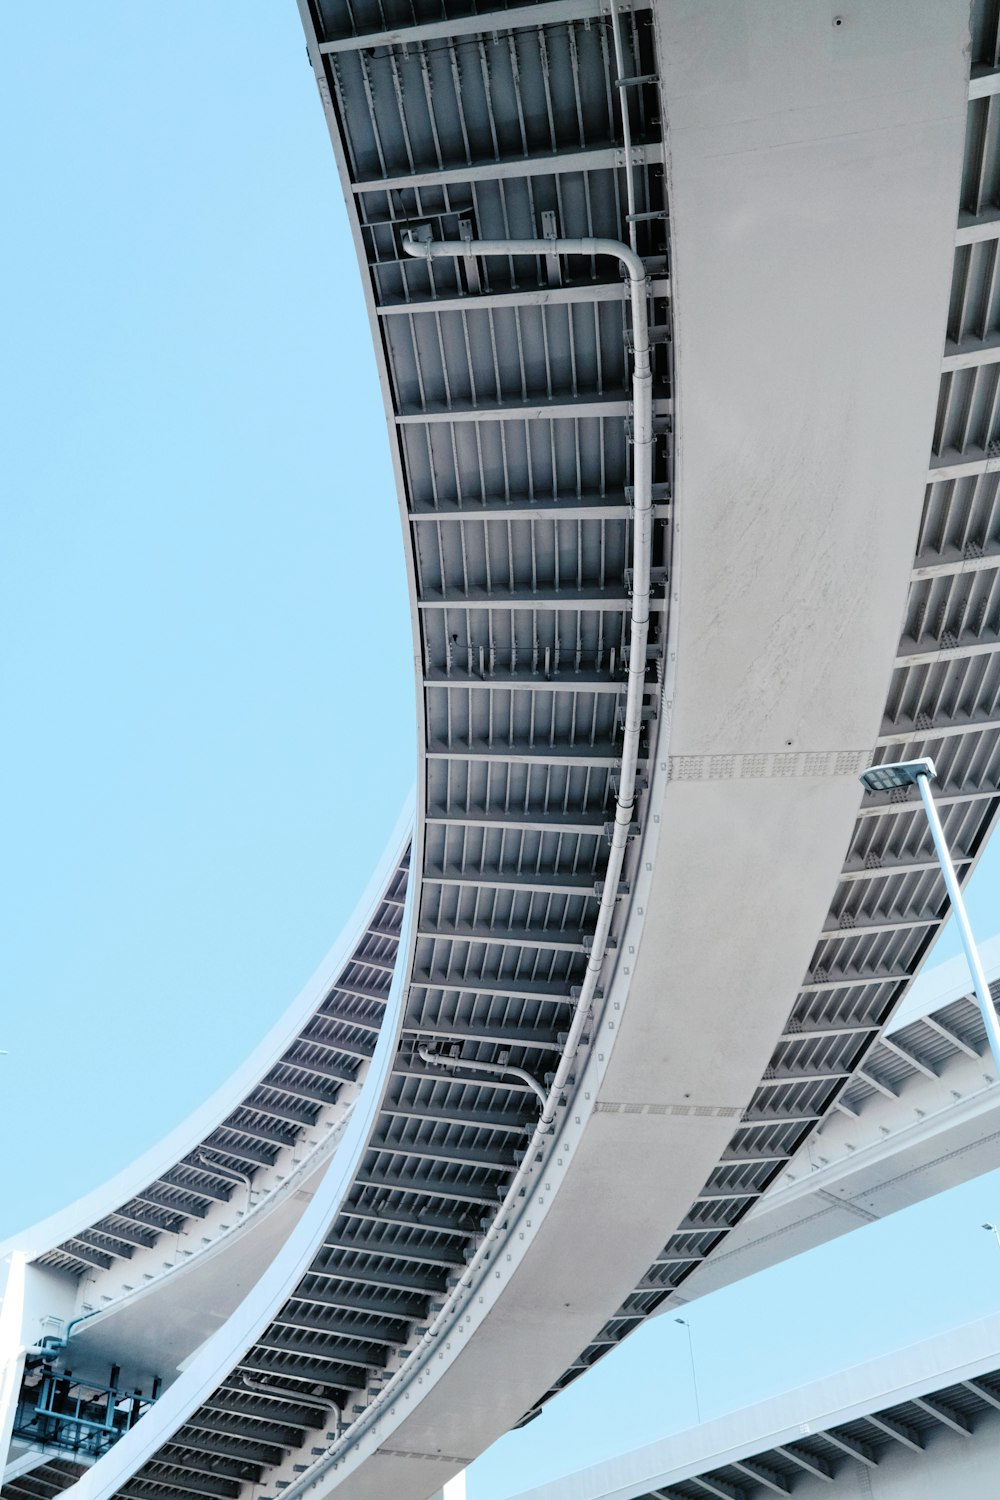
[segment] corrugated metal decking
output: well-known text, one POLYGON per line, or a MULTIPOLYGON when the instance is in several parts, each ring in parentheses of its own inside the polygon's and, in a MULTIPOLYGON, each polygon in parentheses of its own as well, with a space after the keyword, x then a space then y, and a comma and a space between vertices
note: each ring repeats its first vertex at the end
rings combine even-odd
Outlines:
MULTIPOLYGON (((422 670, 421 713, 426 772, 414 849, 416 936, 399 1054, 363 1168, 321 1251, 279 1317, 203 1404, 118 1492, 135 1500, 170 1500, 180 1489, 233 1498, 246 1483, 268 1486, 281 1451, 325 1450, 396 1374, 471 1256, 522 1156, 538 1107, 524 1081, 429 1068, 418 1049, 430 1045, 452 1060, 520 1068, 543 1082, 562 1050, 603 876, 615 780, 629 610, 629 369, 624 288, 604 263, 539 256, 490 257, 470 264, 416 262, 401 252, 402 231, 428 225, 434 238, 628 237, 626 172, 637 184, 635 233, 648 269, 655 352, 656 619, 648 668, 646 774, 661 695, 671 490, 671 346, 664 157, 652 20, 641 2, 622 14, 630 87, 617 88, 610 20, 596 0, 561 0, 518 7, 324 0, 306 11, 321 56, 320 87, 339 132, 346 192, 378 326, 395 438, 422 670), (631 110, 632 160, 624 154, 621 107, 631 110)), ((830 914, 788 1024, 724 1160, 636 1291, 553 1389, 566 1383, 658 1306, 748 1209, 851 1080, 929 945, 942 916, 941 887, 919 810, 885 797, 864 806, 830 914)), ((995 484, 985 472, 930 484, 911 603, 880 742, 885 757, 932 752, 941 771, 947 832, 967 873, 1000 808, 994 651, 1000 635, 995 484), (963 568, 923 576, 978 546, 975 603, 963 568)), ((1000 154, 973 128, 969 151, 1000 173, 1000 154)))

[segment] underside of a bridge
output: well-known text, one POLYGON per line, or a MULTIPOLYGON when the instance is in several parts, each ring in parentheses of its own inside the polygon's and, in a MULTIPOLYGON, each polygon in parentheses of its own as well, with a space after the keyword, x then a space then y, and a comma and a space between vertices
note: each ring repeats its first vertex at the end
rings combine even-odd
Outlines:
POLYGON ((794 1495, 797 1500, 839 1500, 840 1495, 878 1500, 975 1500, 994 1491, 1000 1432, 1000 1371, 997 1352, 998 1320, 995 1314, 818 1380, 534 1489, 511 1496, 511 1500, 719 1500, 769 1500, 772 1495, 794 1495))
MULTIPOLYGON (((930 754, 937 760, 944 823, 964 879, 1000 810, 1000 126, 992 0, 862 0, 841 14, 819 0, 301 0, 308 47, 333 145, 371 317, 409 567, 419 695, 417 807, 410 855, 395 850, 354 937, 257 1069, 144 1174, 22 1241, 30 1294, 61 1329, 44 1350, 21 1357, 23 1444, 52 1452, 52 1413, 39 1426, 37 1394, 71 1365, 163 1384, 135 1421, 109 1418, 103 1439, 9 1480, 12 1493, 43 1500, 74 1480, 77 1500, 176 1500, 177 1495, 422 1499, 644 1320, 724 1244, 862 1067, 946 914, 945 894, 914 793, 867 796, 856 774, 871 760, 930 754), (615 260, 556 239, 631 243, 644 269, 652 351, 651 494, 638 495, 629 294, 615 260), (621 814, 627 675, 642 676, 638 795, 627 803, 629 847, 614 888, 607 887, 610 824, 621 814), (641 661, 632 650, 636 598, 645 598, 636 514, 651 505, 650 629, 641 661), (408 236, 472 249, 461 260, 407 254, 408 236), (592 951, 602 900, 615 899, 607 952, 592 951), (475 241, 509 242, 506 253, 475 254, 475 241)), ((21 1341, 39 1350, 37 1307, 21 1341)))

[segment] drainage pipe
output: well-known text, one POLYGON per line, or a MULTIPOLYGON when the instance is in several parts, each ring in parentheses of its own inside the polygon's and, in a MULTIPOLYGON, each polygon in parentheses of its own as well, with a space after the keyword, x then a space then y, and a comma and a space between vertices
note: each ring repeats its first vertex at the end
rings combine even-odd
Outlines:
POLYGON ((68 1323, 62 1335, 46 1335, 36 1347, 27 1350, 27 1358, 34 1359, 53 1360, 61 1355, 67 1346, 73 1329, 83 1322, 95 1317, 106 1309, 96 1308, 75 1318, 68 1323))
MULTIPOLYGON (((632 391, 633 405, 633 475, 634 509, 631 623, 625 716, 619 784, 608 861, 588 962, 565 1047, 535 1133, 539 1138, 549 1132, 572 1070, 605 957, 634 812, 637 764, 641 733, 649 618, 652 517, 652 375, 648 327, 647 280, 643 260, 628 246, 617 240, 588 237, 524 240, 432 241, 404 233, 401 241, 407 254, 422 259, 527 255, 611 256, 617 259, 627 271, 630 292, 633 353, 632 391)), ((529 1149, 508 1194, 505 1207, 515 1201, 540 1140, 529 1149)), ((465 1275, 480 1261, 478 1254, 465 1275)))
POLYGON ((231 1181, 240 1183, 247 1188, 247 1214, 251 1213, 253 1206, 253 1183, 249 1175, 211 1160, 206 1151, 198 1150, 195 1154, 198 1161, 210 1172, 231 1181))
POLYGON ((626 184, 627 218, 630 248, 635 252, 637 243, 636 226, 636 203, 634 175, 632 169, 632 153, 631 118, 628 91, 631 84, 625 73, 624 50, 621 30, 622 22, 618 0, 610 0, 611 27, 615 58, 617 91, 621 116, 622 138, 626 161, 626 184))
POLYGON ((526 1070, 517 1067, 442 1056, 433 1052, 426 1045, 420 1045, 416 1050, 421 1059, 431 1065, 456 1071, 469 1070, 495 1075, 515 1077, 523 1081, 534 1093, 539 1100, 544 1112, 548 1097, 543 1085, 526 1070))
MULTIPOLYGON (((633 476, 634 504, 632 598, 628 674, 621 767, 609 856, 588 962, 563 1054, 529 1145, 491 1225, 444 1304, 400 1372, 407 1384, 423 1364, 505 1231, 538 1156, 552 1130, 562 1093, 568 1085, 593 1001, 607 947, 635 807, 637 763, 641 731, 649 619, 652 518, 652 379, 648 325, 646 270, 640 257, 625 243, 604 238, 457 241, 439 242, 402 234, 404 252, 424 259, 527 255, 609 256, 618 260, 627 272, 630 290, 633 355, 633 476)), ((352 1444, 376 1421, 384 1403, 398 1392, 391 1379, 345 1436, 345 1443, 352 1444)), ((336 1449, 328 1453, 326 1463, 335 1462, 336 1449)))

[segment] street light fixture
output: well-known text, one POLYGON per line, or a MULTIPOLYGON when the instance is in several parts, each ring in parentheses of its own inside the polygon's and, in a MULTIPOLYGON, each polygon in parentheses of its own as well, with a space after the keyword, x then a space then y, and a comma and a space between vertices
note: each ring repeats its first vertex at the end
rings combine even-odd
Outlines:
POLYGON ((935 848, 959 930, 997 1072, 1000 1078, 1000 1024, 972 932, 960 887, 931 791, 930 782, 936 775, 934 761, 927 757, 908 762, 879 764, 866 769, 859 778, 867 791, 891 791, 915 784, 918 788, 930 828, 935 848))
POLYGON ((933 760, 927 757, 913 761, 879 764, 870 767, 861 774, 860 778, 867 791, 889 791, 904 788, 913 784, 918 784, 923 779, 936 777, 936 771, 933 760))

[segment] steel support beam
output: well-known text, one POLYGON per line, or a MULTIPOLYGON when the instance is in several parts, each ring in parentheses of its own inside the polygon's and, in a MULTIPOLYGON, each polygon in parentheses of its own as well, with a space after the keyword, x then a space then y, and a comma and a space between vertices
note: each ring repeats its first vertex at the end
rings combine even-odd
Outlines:
MULTIPOLYGON (((496 1191, 485 1184, 467 1185, 455 1180, 429 1177, 417 1179, 399 1174, 369 1169, 362 1172, 356 1180, 359 1186, 375 1188, 390 1192, 415 1193, 430 1198, 483 1205, 495 1210, 497 1203, 496 1191)), ((357 1272, 344 1273, 348 1279, 357 1279, 357 1272)), ((334 1274, 328 1271, 323 1274, 334 1274)))
POLYGON ((919 727, 910 721, 895 725, 884 723, 882 732, 876 742, 877 746, 882 748, 915 741, 923 743, 933 740, 945 740, 977 733, 995 732, 1000 729, 1000 716, 987 718, 935 718, 929 726, 919 727))
MULTIPOLYGON (((567 872, 500 871, 492 870, 467 871, 430 867, 425 872, 425 883, 524 890, 534 890, 559 894, 568 893, 593 895, 595 886, 601 879, 599 873, 567 872)), ((627 886, 619 893, 627 894, 627 886)))
POLYGON ((913 1404, 933 1417, 938 1422, 964 1437, 972 1436, 974 1429, 972 1423, 963 1414, 948 1406, 939 1399, 931 1396, 917 1396, 912 1398, 913 1404))
POLYGON ((294 1305, 312 1306, 360 1313, 400 1320, 411 1320, 422 1317, 426 1310, 424 1302, 418 1298, 383 1297, 335 1287, 322 1290, 306 1291, 299 1287, 286 1306, 294 1305))
MULTIPOLYGON (((457 522, 500 520, 560 520, 631 520, 631 511, 625 498, 612 495, 573 495, 560 497, 514 497, 509 500, 489 499, 482 501, 446 502, 438 507, 423 502, 410 507, 408 515, 411 522, 457 522)), ((670 514, 670 503, 665 498, 653 506, 652 519, 667 520, 670 514)))
POLYGON ((863 1419, 913 1452, 920 1453, 924 1452, 924 1443, 922 1437, 915 1431, 897 1420, 882 1413, 877 1414, 871 1413, 863 1419))
MULTIPOLYGON (((356 198, 366 194, 441 188, 484 181, 619 170, 626 166, 624 150, 617 147, 602 147, 522 157, 513 157, 443 169, 395 174, 382 178, 365 179, 351 184, 351 189, 356 198)), ((664 147, 660 142, 633 149, 634 164, 663 165, 664 147)))
MULTIPOLYGON (((562 1033, 554 1028, 505 1027, 501 1024, 489 1025, 473 1022, 465 1022, 457 1018, 453 1021, 415 1022, 407 1023, 402 1029, 402 1035, 432 1040, 510 1047, 535 1048, 550 1051, 560 1050, 562 1033)), ((426 1076, 437 1081, 448 1082, 447 1076, 437 1071, 427 1071, 426 1076)), ((563 998, 568 1005, 568 998, 564 994, 563 998)))
POLYGON ((974 657, 993 654, 1000 651, 1000 637, 989 633, 974 635, 965 631, 952 645, 946 645, 934 637, 925 637, 918 641, 907 637, 902 641, 894 667, 901 669, 917 666, 933 665, 941 661, 964 661, 974 657))
POLYGON ((932 916, 921 915, 879 918, 864 916, 850 924, 824 927, 819 936, 820 940, 830 940, 877 933, 916 930, 938 926, 942 919, 938 913, 932 916))
POLYGON ((908 971, 884 971, 868 974, 833 970, 823 979, 813 979, 800 985, 799 994, 820 993, 839 988, 866 987, 888 983, 907 982, 913 977, 908 971))
POLYGON ((588 944, 588 935, 585 931, 576 930, 513 928, 499 929, 480 924, 445 922, 432 926, 426 917, 417 930, 417 938, 430 940, 478 943, 519 948, 534 947, 570 952, 579 952, 588 944))
MULTIPOLYGON (((1000 796, 1000 785, 990 782, 974 789, 952 789, 940 793, 935 792, 935 800, 938 807, 957 805, 966 805, 1000 796)), ((871 798, 871 805, 863 806, 858 813, 859 820, 904 814, 920 808, 919 800, 904 799, 900 801, 893 801, 884 795, 880 801, 875 796, 871 798)), ((932 732, 927 738, 933 738, 932 732)))
MULTIPOLYGON (((549 306, 599 302, 625 303, 628 295, 623 280, 603 281, 594 279, 566 283, 556 287, 545 285, 519 287, 513 291, 448 294, 381 303, 377 310, 379 318, 389 318, 403 314, 410 316, 446 314, 457 311, 496 310, 529 306, 549 306)), ((670 295, 670 279, 653 276, 650 286, 651 296, 663 298, 670 295)), ((408 258, 397 264, 413 265, 408 258)))
MULTIPOLYGON (((989 542, 980 553, 970 551, 968 555, 954 548, 948 549, 943 553, 928 551, 918 554, 911 576, 914 581, 929 580, 938 577, 972 574, 982 571, 992 571, 1000 566, 1000 546, 995 542, 989 542)), ((996 347, 996 357, 1000 360, 1000 341, 996 347)))
MULTIPOLYGON (((506 399, 411 409, 394 413, 394 422, 400 426, 439 424, 453 424, 457 422, 541 421, 599 419, 618 419, 623 421, 631 415, 631 402, 627 396, 582 395, 574 396, 564 394, 547 398, 541 394, 535 397, 506 399)), ((653 400, 654 417, 667 418, 672 414, 672 401, 662 396, 653 400)))
MULTIPOLYGON (((455 16, 440 20, 415 23, 396 29, 365 32, 345 37, 319 41, 320 54, 328 55, 370 48, 398 46, 415 47, 426 41, 447 41, 462 36, 477 36, 584 20, 600 20, 607 12, 602 0, 542 0, 538 5, 516 6, 483 10, 466 16, 455 16)), ((648 0, 634 0, 622 10, 647 8, 648 0)))
POLYGON ((456 973, 414 970, 410 984, 414 988, 442 990, 467 994, 499 995, 504 997, 540 1001, 544 1003, 566 1003, 571 997, 570 988, 580 984, 581 976, 567 977, 548 982, 529 981, 513 977, 485 978, 474 974, 469 977, 456 973))
MULTIPOLYGON (((518 812, 515 808, 506 814, 502 811, 488 813, 477 810, 472 812, 447 812, 442 809, 430 809, 426 815, 427 824, 473 828, 488 827, 524 830, 543 833, 552 832, 586 835, 603 834, 610 814, 602 811, 574 815, 564 813, 518 812)), ((636 823, 633 829, 637 835, 640 827, 636 823)))
POLYGON ((832 1482, 834 1478, 832 1468, 826 1461, 819 1457, 808 1453, 803 1449, 788 1445, 776 1447, 775 1452, 780 1453, 812 1476, 827 1482, 832 1482))
MULTIPOLYGON (((938 1017, 928 1015, 921 1018, 923 1024, 949 1042, 952 1046, 972 1059, 979 1060, 982 1054, 978 1048, 961 1036, 950 1026, 941 1021, 938 1017)), ((974 1013, 977 1022, 981 1021, 977 1008, 974 1013)))
MULTIPOLYGON (((610 611, 623 614, 630 609, 630 599, 623 589, 575 588, 545 588, 533 589, 527 588, 512 590, 448 590, 442 593, 426 591, 417 601, 418 608, 424 610, 540 610, 573 610, 585 612, 610 611)), ((532 682, 523 682, 525 688, 534 687, 532 682)))
POLYGON ((879 1460, 875 1452, 869 1446, 854 1438, 832 1430, 825 1430, 822 1434, 823 1439, 849 1456, 869 1468, 877 1468, 879 1460))
POLYGON ((574 744, 561 744, 547 745, 541 741, 537 744, 491 745, 481 742, 448 744, 439 740, 429 741, 426 751, 427 758, 457 761, 475 760, 485 762, 535 762, 545 764, 587 764, 603 766, 621 761, 621 747, 613 742, 602 745, 574 744))
MULTIPOLYGON (((839 877, 840 881, 847 883, 856 883, 875 880, 888 876, 933 872, 939 871, 939 864, 936 858, 929 857, 902 862, 885 863, 875 866, 844 869, 839 877)), ((955 865, 964 865, 972 864, 972 857, 959 852, 954 858, 955 865)), ((920 804, 909 804, 914 808, 920 804)))
POLYGON ((750 1459, 732 1461, 731 1467, 745 1475, 756 1484, 762 1486, 770 1492, 786 1496, 792 1493, 791 1485, 775 1471, 769 1469, 760 1463, 750 1459))
MULTIPOLYGON (((422 685, 426 688, 441 688, 468 691, 472 690, 507 691, 605 693, 616 697, 624 693, 626 686, 616 665, 615 673, 585 671, 544 675, 540 672, 487 669, 485 676, 456 669, 446 672, 439 669, 431 669, 423 675, 422 685)), ((606 812, 599 815, 601 822, 611 814, 606 812)), ((461 821, 467 820, 464 815, 456 814, 455 818, 461 821)))
POLYGON ((343 1236, 327 1240, 325 1248, 335 1252, 368 1255, 383 1259, 403 1261, 415 1265, 427 1265, 451 1270, 464 1265, 464 1260, 453 1252, 434 1245, 416 1245, 411 1242, 395 1242, 384 1236, 372 1235, 343 1236))

